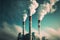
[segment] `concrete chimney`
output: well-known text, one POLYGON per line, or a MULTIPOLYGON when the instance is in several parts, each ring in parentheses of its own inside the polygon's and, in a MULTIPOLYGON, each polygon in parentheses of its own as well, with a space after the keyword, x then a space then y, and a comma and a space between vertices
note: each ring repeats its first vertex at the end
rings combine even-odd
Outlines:
POLYGON ((38 31, 40 35, 40 20, 38 20, 38 31))
POLYGON ((29 17, 29 40, 32 40, 32 18, 31 11, 32 10, 28 9, 29 17))
POLYGON ((25 21, 23 21, 23 37, 25 33, 25 21))
POLYGON ((29 16, 29 37, 30 39, 28 40, 32 40, 32 31, 31 33, 32 29, 32 16, 29 16))
POLYGON ((38 33, 40 37, 40 20, 38 20, 38 33))

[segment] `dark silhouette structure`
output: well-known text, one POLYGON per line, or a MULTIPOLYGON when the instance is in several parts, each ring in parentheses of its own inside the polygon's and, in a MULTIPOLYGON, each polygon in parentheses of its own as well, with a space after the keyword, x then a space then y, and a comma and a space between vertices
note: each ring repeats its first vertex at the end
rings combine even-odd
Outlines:
POLYGON ((32 16, 29 16, 29 40, 32 40, 32 16))
POLYGON ((25 22, 23 20, 23 37, 25 33, 24 29, 25 31, 25 22))
POLYGON ((45 36, 44 37, 43 35, 42 40, 45 40, 45 36))
MULTIPOLYGON (((27 34, 23 36, 23 34, 22 36, 20 32, 18 35, 18 39, 16 40, 29 40, 29 33, 27 33, 27 34)), ((35 33, 33 31, 32 36, 32 40, 40 40, 40 38, 35 36, 35 33)))
POLYGON ((32 36, 32 40, 36 40, 35 37, 35 33, 33 31, 32 36))
POLYGON ((22 34, 20 33, 19 32, 17 40, 22 40, 22 34))

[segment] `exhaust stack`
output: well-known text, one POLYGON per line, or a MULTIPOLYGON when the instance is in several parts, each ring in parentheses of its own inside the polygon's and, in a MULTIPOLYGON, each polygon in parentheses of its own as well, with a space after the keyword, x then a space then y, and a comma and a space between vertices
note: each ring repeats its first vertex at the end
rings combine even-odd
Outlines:
POLYGON ((25 22, 23 20, 23 37, 25 33, 25 22))
POLYGON ((32 40, 32 31, 31 33, 32 29, 32 16, 29 16, 29 40, 32 40))
POLYGON ((40 35, 40 20, 38 20, 38 31, 40 35))
POLYGON ((38 33, 40 37, 40 20, 38 20, 38 33))
POLYGON ((25 22, 27 17, 26 10, 24 10, 23 19, 23 37, 25 33, 25 22))

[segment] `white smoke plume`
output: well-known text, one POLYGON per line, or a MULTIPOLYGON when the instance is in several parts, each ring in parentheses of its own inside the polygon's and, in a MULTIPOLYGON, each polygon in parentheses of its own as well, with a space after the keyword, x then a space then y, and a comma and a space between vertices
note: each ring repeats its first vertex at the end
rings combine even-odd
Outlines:
POLYGON ((45 4, 41 4, 38 11, 40 12, 38 12, 39 18, 39 20, 42 20, 46 14, 50 11, 50 7, 49 3, 43 3, 45 4))
POLYGON ((24 10, 23 19, 24 23, 26 21, 27 15, 26 10, 24 10))
MULTIPOLYGON (((56 8, 54 10, 53 5, 55 5, 56 2, 58 2, 59 0, 50 0, 50 8, 52 9, 50 11, 52 13, 56 11, 56 8)), ((56 6, 55 6, 56 7, 56 6)))
POLYGON ((58 1, 60 0, 50 0, 50 4, 53 5, 58 1))
POLYGON ((31 17, 34 13, 35 15, 36 9, 38 6, 38 2, 37 4, 36 0, 30 0, 31 2, 30 6, 29 7, 30 11, 30 15, 31 17))
POLYGON ((45 1, 42 5, 41 3, 38 10, 38 14, 39 16, 38 15, 39 18, 37 19, 42 20, 47 13, 51 12, 51 13, 55 12, 56 8, 54 9, 53 7, 57 1, 55 0, 50 0, 50 3, 46 2, 45 1))

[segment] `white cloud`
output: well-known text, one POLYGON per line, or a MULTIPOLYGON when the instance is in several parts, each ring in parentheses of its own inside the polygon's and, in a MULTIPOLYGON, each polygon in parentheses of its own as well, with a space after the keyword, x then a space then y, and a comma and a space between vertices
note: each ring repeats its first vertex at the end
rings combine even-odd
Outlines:
MULTIPOLYGON (((23 28, 21 27, 22 26, 14 25, 18 33, 20 33, 20 31, 23 35, 22 31, 23 33, 23 28)), ((25 30, 24 31, 25 31, 25 34, 29 33, 25 30)))
POLYGON ((49 28, 48 27, 46 31, 53 36, 60 36, 60 29, 49 28))
MULTIPOLYGON (((21 26, 20 26, 13 24, 11 25, 6 22, 5 22, 2 24, 3 28, 0 28, 0 40, 17 40, 18 34, 20 31, 22 34, 22 30, 21 26)), ((25 30, 25 35, 27 33, 25 30)))
POLYGON ((45 31, 40 31, 40 35, 38 34, 38 30, 37 30, 33 28, 32 27, 32 32, 35 32, 35 35, 41 38, 44 36, 49 37, 51 36, 45 31))
MULTIPOLYGON (((60 40, 60 28, 56 29, 49 27, 47 28, 45 28, 45 32, 50 35, 50 37, 46 35, 46 36, 50 38, 47 39, 52 40, 60 40)), ((44 34, 45 34, 45 33, 44 32, 44 34)))
POLYGON ((2 24, 3 28, 0 28, 0 40, 16 40, 17 38, 17 32, 13 25, 10 25, 6 22, 5 22, 2 24))
MULTIPOLYGON (((0 40, 2 39, 3 40, 6 39, 4 40, 10 40, 8 39, 12 40, 16 40, 19 32, 23 33, 22 32, 22 27, 14 24, 12 25, 11 25, 6 22, 3 23, 3 28, 0 28, 0 40), (3 39, 3 38, 4 38, 4 39, 3 39)), ((53 40, 58 39, 60 39, 59 36, 60 38, 60 28, 59 28, 55 30, 54 28, 48 28, 50 27, 46 28, 46 29, 41 31, 40 29, 40 35, 38 34, 38 30, 37 30, 33 28, 32 27, 32 32, 35 32, 35 35, 38 37, 42 38, 44 36, 49 39, 53 40)), ((27 31, 25 29, 25 34, 27 34, 27 31)))
POLYGON ((48 27, 49 28, 45 28, 45 29, 40 31, 40 35, 39 35, 37 30, 33 28, 32 27, 32 32, 35 32, 35 34, 38 38, 39 36, 41 40, 42 40, 42 37, 45 36, 45 38, 49 39, 50 40, 55 40, 60 39, 60 28, 56 29, 48 27))

